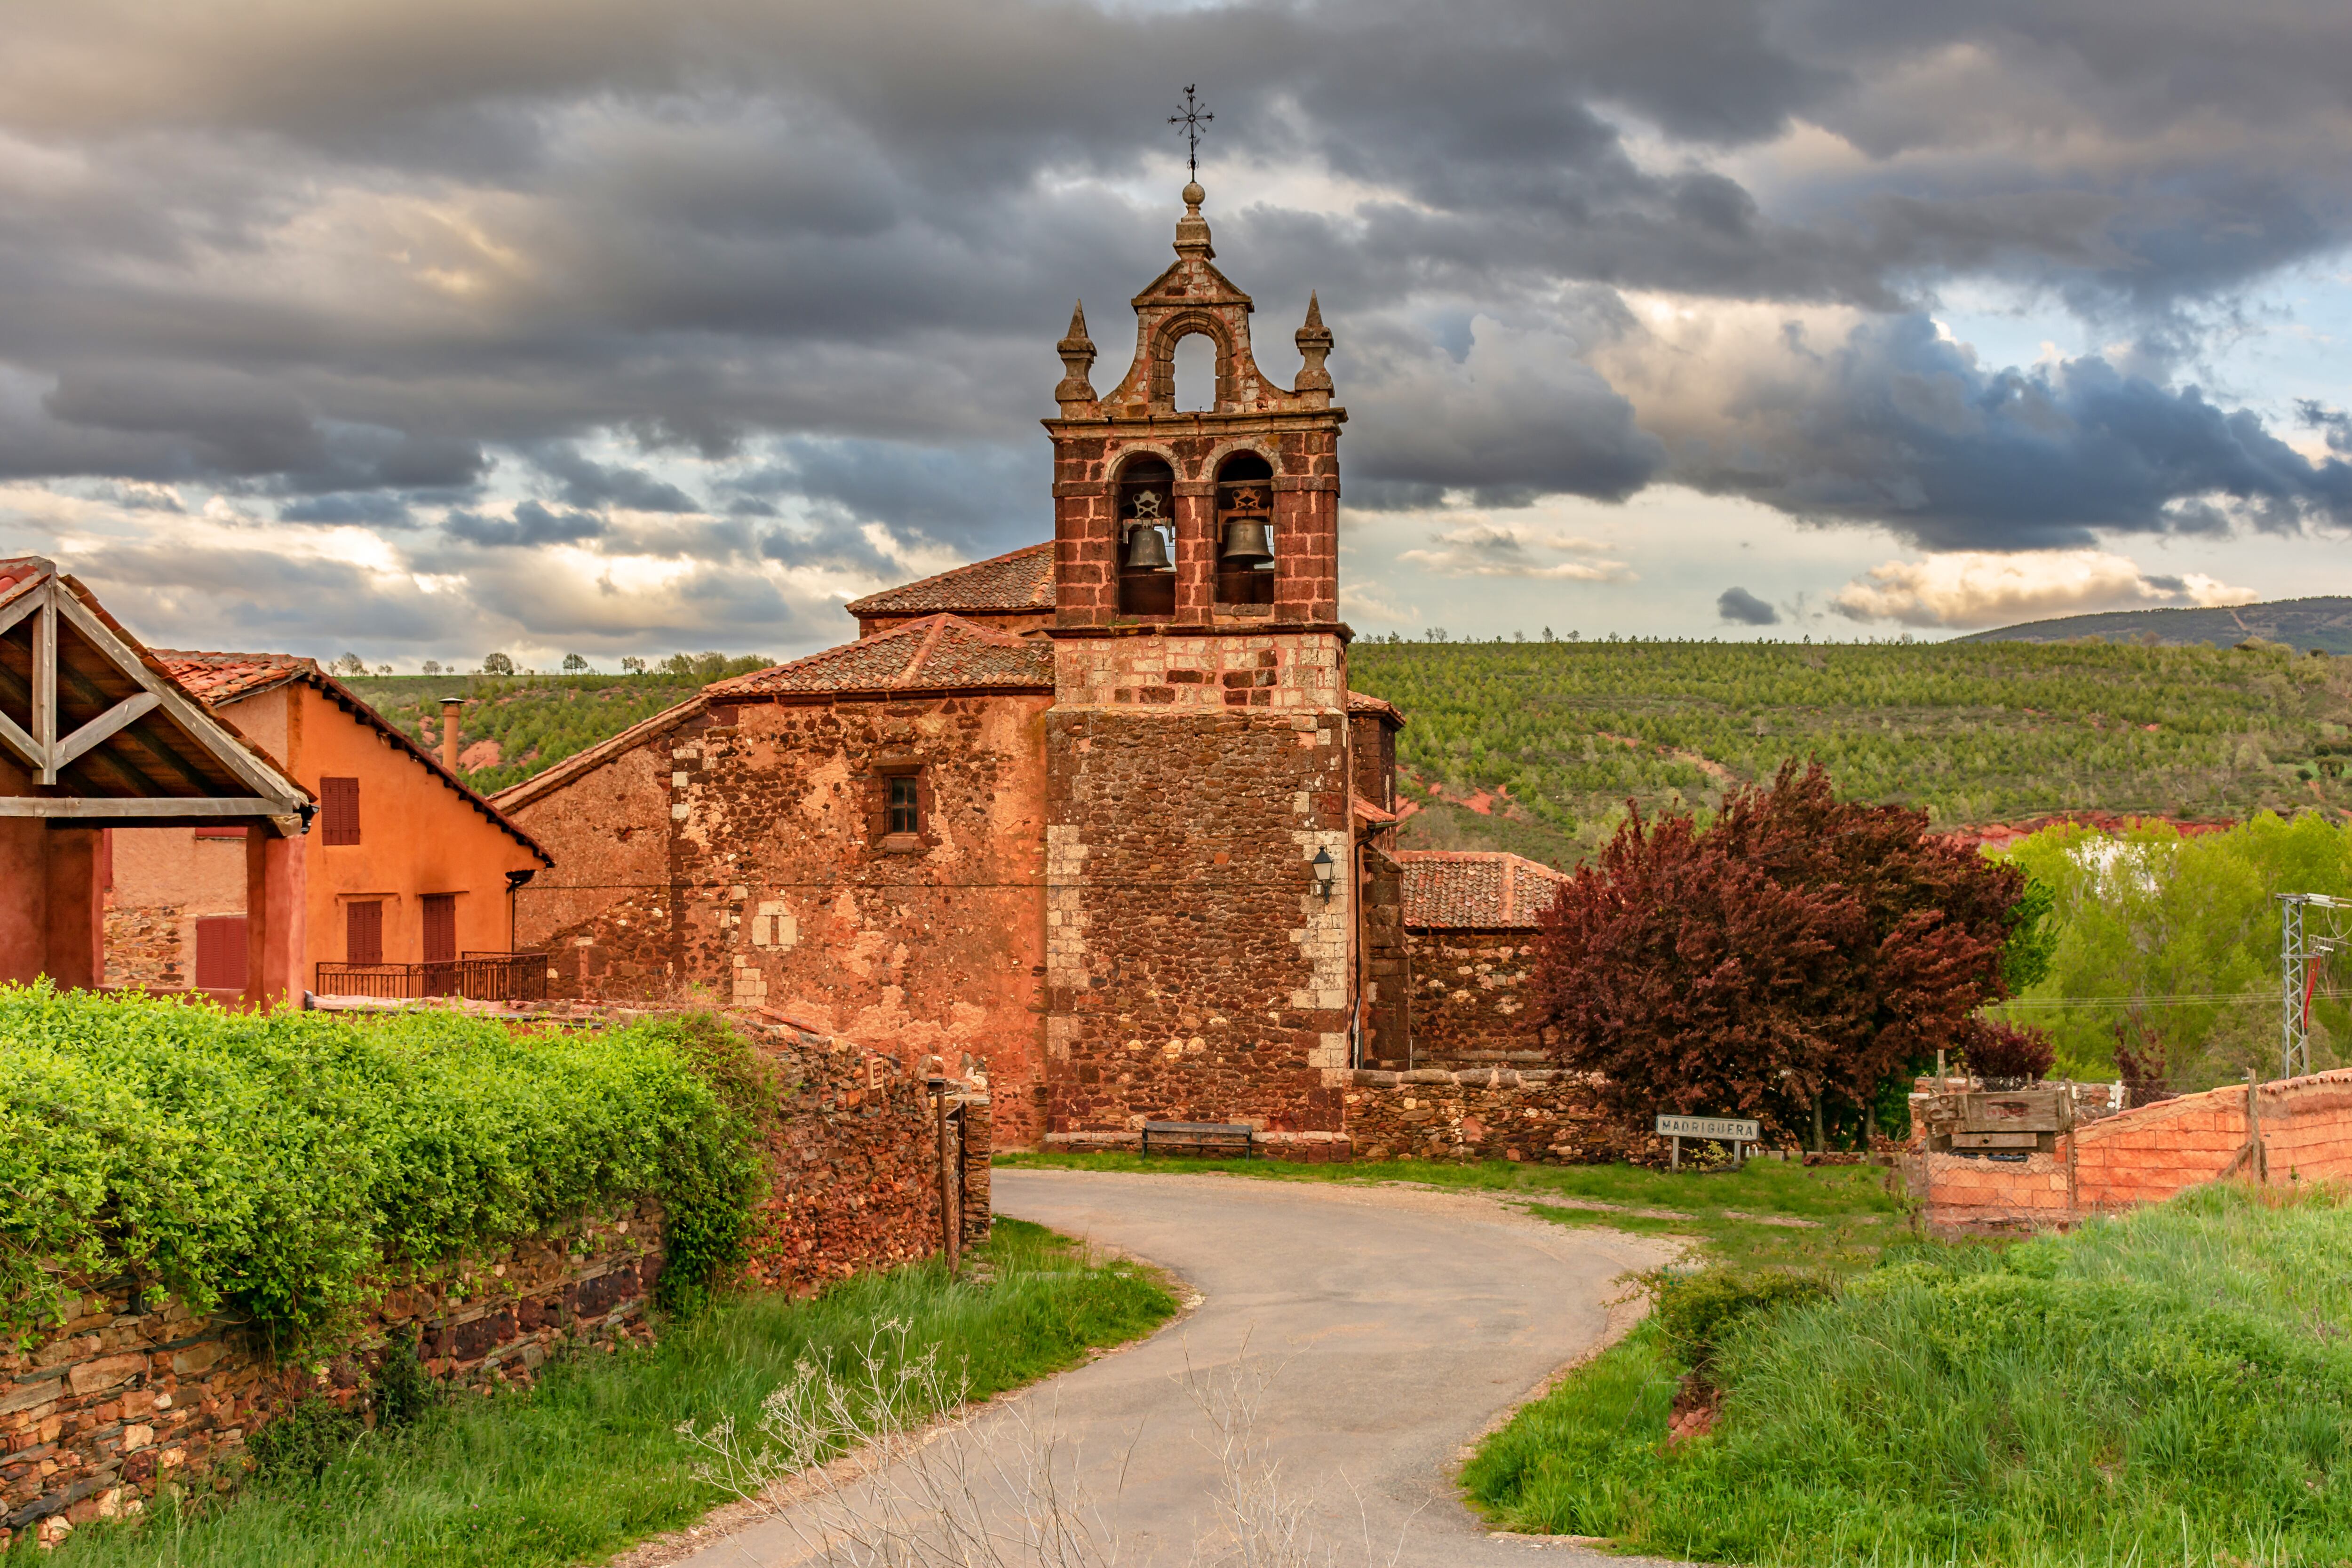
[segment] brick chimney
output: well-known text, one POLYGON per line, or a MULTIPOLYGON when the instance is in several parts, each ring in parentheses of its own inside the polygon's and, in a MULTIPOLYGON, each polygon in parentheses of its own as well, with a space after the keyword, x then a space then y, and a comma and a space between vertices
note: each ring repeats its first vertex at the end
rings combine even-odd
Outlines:
POLYGON ((442 759, 445 766, 454 774, 459 773, 460 742, 460 717, 465 700, 452 697, 442 699, 440 734, 442 759))

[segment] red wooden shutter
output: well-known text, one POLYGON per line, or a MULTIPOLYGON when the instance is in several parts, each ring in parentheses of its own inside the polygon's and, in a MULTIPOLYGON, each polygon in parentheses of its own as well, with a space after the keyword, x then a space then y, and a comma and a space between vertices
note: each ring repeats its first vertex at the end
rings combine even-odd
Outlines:
POLYGON ((320 780, 320 793, 322 843, 328 846, 352 846, 361 843, 359 805, 359 780, 354 777, 324 777, 320 780))
POLYGON ((427 894, 422 900, 423 938, 423 961, 429 963, 454 961, 457 954, 455 894, 427 894))
POLYGON ((247 982, 247 924, 246 916, 200 918, 196 922, 195 985, 198 989, 244 991, 247 982))
POLYGON ((383 907, 380 901, 353 901, 347 905, 347 963, 357 964, 378 964, 383 963, 383 907))

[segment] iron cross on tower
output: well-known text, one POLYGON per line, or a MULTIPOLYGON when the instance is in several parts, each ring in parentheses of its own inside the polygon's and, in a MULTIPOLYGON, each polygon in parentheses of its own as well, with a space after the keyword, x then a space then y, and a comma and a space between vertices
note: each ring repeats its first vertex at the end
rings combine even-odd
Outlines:
POLYGON ((1195 100, 1196 83, 1186 87, 1183 110, 1181 113, 1169 117, 1171 126, 1181 126, 1188 142, 1188 168, 1190 177, 1197 183, 1197 146, 1204 127, 1213 120, 1213 113, 1202 108, 1195 100))

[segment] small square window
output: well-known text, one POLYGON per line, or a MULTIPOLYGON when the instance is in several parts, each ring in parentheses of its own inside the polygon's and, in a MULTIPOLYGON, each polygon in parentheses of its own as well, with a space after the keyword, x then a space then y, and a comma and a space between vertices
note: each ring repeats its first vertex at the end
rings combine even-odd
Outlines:
POLYGON ((887 831, 893 835, 919 833, 918 781, 914 775, 891 775, 887 780, 887 831))

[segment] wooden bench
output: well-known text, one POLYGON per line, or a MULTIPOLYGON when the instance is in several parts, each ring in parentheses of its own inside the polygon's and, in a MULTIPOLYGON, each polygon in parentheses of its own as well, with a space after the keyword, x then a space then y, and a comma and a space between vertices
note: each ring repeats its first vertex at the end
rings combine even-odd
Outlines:
POLYGON ((1255 1158, 1254 1130, 1250 1125, 1174 1121, 1146 1121, 1142 1131, 1141 1152, 1148 1157, 1155 1152, 1237 1155, 1244 1159, 1255 1158))

